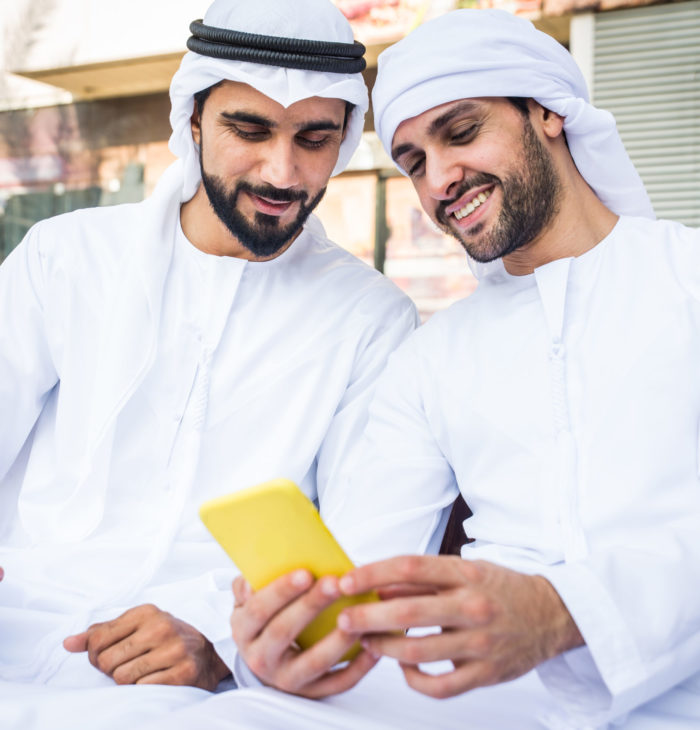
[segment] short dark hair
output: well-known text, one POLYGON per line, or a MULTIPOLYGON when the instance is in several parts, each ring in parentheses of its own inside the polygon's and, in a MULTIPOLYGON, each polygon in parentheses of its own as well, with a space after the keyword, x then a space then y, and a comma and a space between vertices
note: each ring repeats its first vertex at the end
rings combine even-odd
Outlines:
POLYGON ((528 107, 529 98, 525 97, 506 97, 507 101, 513 105, 524 117, 529 117, 529 105, 528 107))
POLYGON ((350 116, 354 109, 356 105, 346 100, 345 101, 345 110, 343 124, 343 129, 346 129, 348 122, 350 116))
POLYGON ((194 98, 195 106, 199 116, 201 117, 204 105, 206 101, 213 89, 220 85, 223 81, 223 80, 195 93, 194 98))
MULTIPOLYGON (((194 94, 195 107, 200 118, 202 114, 204 105, 206 101, 213 89, 220 85, 224 81, 220 81, 194 94)), ((343 129, 346 128, 349 118, 356 105, 346 100, 343 124, 343 129)))

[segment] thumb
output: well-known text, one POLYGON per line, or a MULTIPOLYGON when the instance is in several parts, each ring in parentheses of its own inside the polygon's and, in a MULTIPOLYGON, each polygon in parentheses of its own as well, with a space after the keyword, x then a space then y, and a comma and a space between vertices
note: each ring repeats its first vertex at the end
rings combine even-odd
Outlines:
POLYGON ((64 638, 63 645, 66 650, 70 652, 83 652, 87 650, 87 645, 89 633, 89 629, 84 632, 64 638))

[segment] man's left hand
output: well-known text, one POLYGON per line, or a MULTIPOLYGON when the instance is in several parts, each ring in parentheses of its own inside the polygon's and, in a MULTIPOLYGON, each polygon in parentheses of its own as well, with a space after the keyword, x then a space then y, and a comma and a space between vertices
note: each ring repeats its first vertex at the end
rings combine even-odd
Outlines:
POLYGON ((345 632, 365 635, 362 644, 370 653, 395 657, 401 664, 407 683, 416 690, 433 697, 450 697, 472 689, 514 679, 546 660, 566 650, 582 644, 583 640, 571 616, 551 584, 544 577, 525 575, 485 561, 470 561, 448 556, 406 556, 365 565, 349 573, 339 581, 342 592, 350 595, 374 589, 387 600, 346 608, 338 619, 338 626, 345 632), (417 664, 445 660, 452 660, 453 671, 438 675, 424 673, 417 664), (442 627, 442 632, 419 637, 402 635, 402 631, 412 627, 442 627))
POLYGON ((200 633, 190 625, 159 609, 155 606, 146 604, 130 609, 113 621, 94 624, 82 633, 64 639, 64 648, 71 652, 87 652, 91 664, 112 678, 118 684, 149 684, 188 685, 212 691, 222 679, 229 675, 230 671, 215 651, 212 644, 200 633))

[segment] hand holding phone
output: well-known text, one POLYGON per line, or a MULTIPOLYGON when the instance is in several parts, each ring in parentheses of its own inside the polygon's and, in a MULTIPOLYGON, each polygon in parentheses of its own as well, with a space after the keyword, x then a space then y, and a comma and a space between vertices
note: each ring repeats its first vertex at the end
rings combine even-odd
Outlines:
MULTIPOLYGON (((282 575, 300 569, 308 570, 315 579, 328 575, 342 576, 354 567, 352 563, 323 522, 313 504, 294 483, 286 479, 276 479, 235 493, 208 501, 200 507, 200 516, 205 525, 231 558, 254 590, 258 590, 282 575)), ((296 641, 301 649, 307 648, 336 628, 337 616, 345 607, 363 602, 379 600, 375 592, 354 596, 342 597, 320 613, 298 636, 296 641)), ((360 644, 356 644, 343 656, 343 660, 351 660, 360 650, 360 644)))

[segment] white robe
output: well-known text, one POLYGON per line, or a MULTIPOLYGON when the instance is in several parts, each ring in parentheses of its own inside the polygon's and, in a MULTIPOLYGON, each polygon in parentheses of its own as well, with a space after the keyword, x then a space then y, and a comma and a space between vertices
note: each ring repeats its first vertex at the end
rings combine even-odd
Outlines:
POLYGON ((698 727, 700 707, 700 232, 669 222, 623 217, 605 240, 582 256, 554 261, 523 277, 510 276, 502 266, 481 280, 475 294, 434 317, 396 350, 379 382, 370 411, 364 460, 350 486, 340 485, 321 505, 328 525, 357 562, 424 549, 442 512, 460 490, 475 514, 465 522, 465 532, 476 541, 463 547, 463 558, 489 560, 548 578, 563 598, 587 643, 538 667, 539 676, 560 705, 549 721, 551 727, 594 727, 629 714, 629 728, 671 707, 681 727, 698 727))
POLYGON ((351 452, 365 423, 368 400, 388 355, 416 325, 415 307, 391 282, 328 240, 313 216, 289 249, 273 261, 258 263, 203 254, 186 241, 179 225, 181 165, 169 168, 152 197, 141 204, 80 211, 38 223, 0 268, 0 565, 6 570, 0 593, 0 695, 11 696, 13 683, 30 682, 62 687, 110 686, 113 682, 90 666, 86 654, 67 655, 61 639, 148 601, 192 624, 212 641, 229 665, 235 656, 228 623, 234 567, 198 520, 197 507, 204 500, 281 475, 295 480, 315 499, 351 452))
POLYGON ((144 725, 138 730, 213 728, 446 729, 472 727, 482 730, 595 730, 695 730, 700 724, 700 403, 700 233, 669 222, 622 218, 607 239, 581 257, 552 262, 526 277, 512 277, 502 268, 483 279, 474 295, 435 316, 395 351, 377 385, 363 446, 349 484, 337 480, 326 492, 321 506, 328 525, 358 563, 427 548, 444 513, 460 490, 474 511, 464 528, 475 541, 462 549, 464 558, 482 558, 547 577, 561 594, 588 643, 509 683, 479 689, 448 700, 432 700, 408 689, 392 661, 383 660, 353 691, 315 703, 260 687, 221 694, 144 725))

